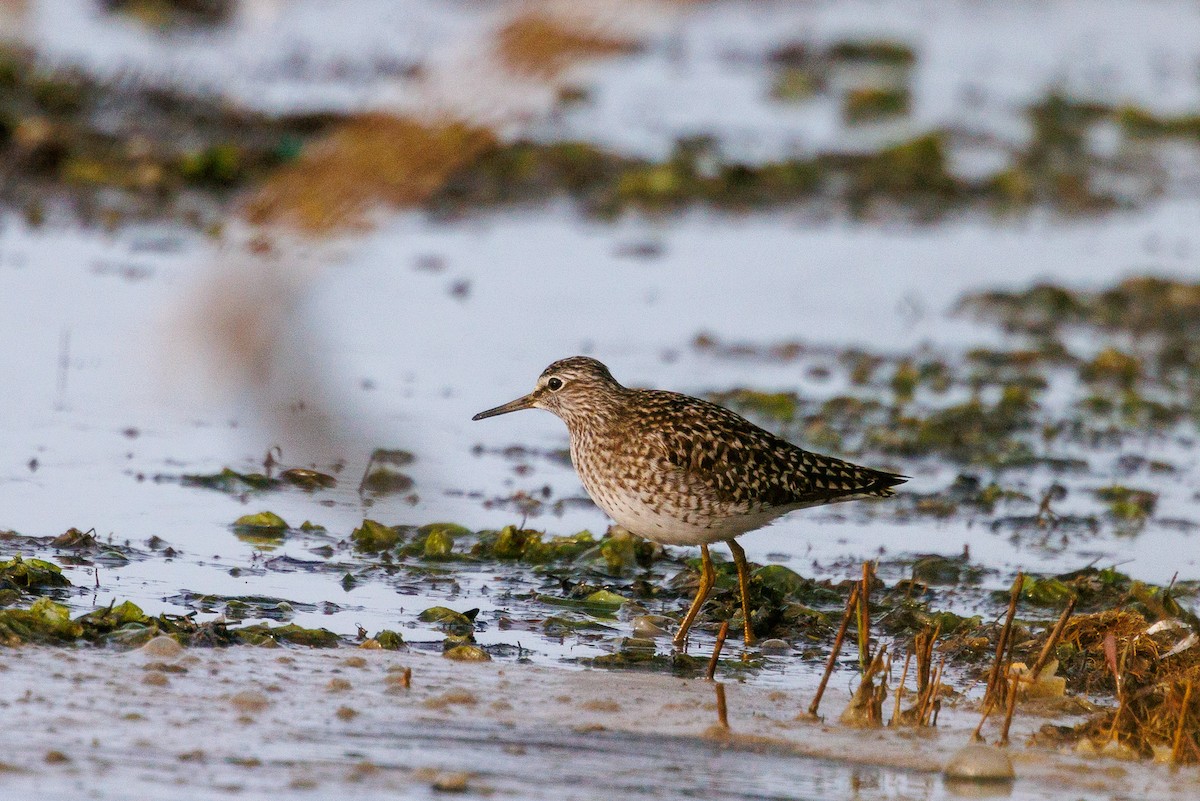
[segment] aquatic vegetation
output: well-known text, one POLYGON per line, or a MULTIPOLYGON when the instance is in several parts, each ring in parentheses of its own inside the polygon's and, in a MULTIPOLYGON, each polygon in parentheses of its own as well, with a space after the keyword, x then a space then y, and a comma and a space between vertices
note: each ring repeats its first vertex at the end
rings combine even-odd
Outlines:
POLYGON ((44 589, 70 586, 70 581, 63 575, 60 567, 50 562, 36 558, 24 559, 18 555, 4 561, 0 561, 0 602, 7 604, 16 601, 20 594, 32 591, 40 591, 44 589))
POLYGON ((286 521, 276 514, 269 511, 244 515, 235 520, 231 527, 236 537, 244 541, 268 549, 276 546, 285 539, 290 528, 286 521))
POLYGON ((497 34, 497 49, 501 62, 516 73, 543 79, 552 78, 569 66, 585 59, 629 53, 637 49, 636 43, 602 31, 588 28, 575 17, 559 17, 531 12, 516 17, 505 25, 497 34))
MULTIPOLYGON (((184 474, 178 478, 182 486, 206 488, 232 494, 239 494, 251 491, 264 491, 278 488, 280 481, 259 473, 240 473, 229 468, 225 468, 214 474, 184 474)), ((169 480, 168 476, 158 476, 156 480, 169 480)))
POLYGON ((843 107, 843 117, 848 124, 861 124, 906 115, 910 109, 910 96, 907 89, 865 87, 850 90, 846 95, 843 107))
POLYGON ((392 550, 402 542, 406 533, 411 527, 395 526, 387 526, 370 519, 365 519, 360 527, 351 532, 350 538, 356 550, 369 553, 378 553, 392 550))
POLYGON ((457 171, 497 145, 492 132, 454 120, 426 123, 379 114, 365 114, 341 120, 327 135, 303 150, 297 159, 272 173, 260 186, 245 208, 247 219, 256 224, 284 224, 314 234, 365 224, 365 216, 376 206, 410 206, 428 201, 457 171))
POLYGON ((101 6, 108 12, 125 14, 147 25, 155 27, 167 27, 185 25, 218 25, 228 22, 234 13, 236 4, 228 0, 102 0, 101 6))

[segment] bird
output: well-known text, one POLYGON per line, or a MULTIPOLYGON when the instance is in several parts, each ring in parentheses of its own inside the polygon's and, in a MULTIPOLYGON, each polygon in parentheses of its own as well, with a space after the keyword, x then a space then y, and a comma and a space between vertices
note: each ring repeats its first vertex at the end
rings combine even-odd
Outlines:
POLYGON ((672 642, 682 648, 693 623, 716 581, 709 545, 724 541, 730 549, 737 570, 746 646, 754 645, 749 604, 749 568, 745 552, 735 538, 757 529, 794 510, 854 499, 889 497, 907 477, 807 451, 754 424, 729 409, 703 399, 665 390, 630 388, 618 383, 604 364, 592 357, 574 356, 553 362, 541 373, 532 392, 507 403, 475 414, 474 421, 532 408, 550 411, 567 424, 571 458, 582 484, 593 501, 622 528, 649 540, 668 545, 699 545, 701 552, 701 584, 672 642))

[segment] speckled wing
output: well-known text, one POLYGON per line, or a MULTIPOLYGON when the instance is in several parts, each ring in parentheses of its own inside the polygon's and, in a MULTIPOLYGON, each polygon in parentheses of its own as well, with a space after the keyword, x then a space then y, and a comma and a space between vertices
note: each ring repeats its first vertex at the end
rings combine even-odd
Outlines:
POLYGON ((676 393, 653 392, 655 404, 665 412, 659 416, 661 457, 685 473, 692 486, 699 483, 713 493, 718 503, 754 510, 778 508, 796 508, 865 497, 886 497, 894 494, 890 488, 906 479, 901 476, 856 465, 839 459, 805 451, 721 406, 676 393))

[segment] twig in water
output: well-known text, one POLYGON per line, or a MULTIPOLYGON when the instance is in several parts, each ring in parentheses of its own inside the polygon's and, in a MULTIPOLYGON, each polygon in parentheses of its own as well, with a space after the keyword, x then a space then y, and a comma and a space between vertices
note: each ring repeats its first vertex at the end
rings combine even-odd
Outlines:
POLYGON ((848 599, 844 614, 833 644, 831 652, 826 665, 825 670, 815 695, 808 709, 808 716, 816 717, 820 702, 840 651, 851 618, 855 611, 860 590, 860 585, 855 584, 848 599))
POLYGON ((872 564, 868 561, 864 561, 862 568, 861 591, 859 597, 857 634, 859 650, 860 671, 866 672, 871 660, 870 645, 870 590, 872 575, 872 564))
POLYGON ((1072 614, 1076 604, 1077 598, 1073 596, 1052 630, 1046 642, 1029 672, 1031 679, 1036 682, 1041 671, 1049 661, 1068 621, 1072 614))
POLYGON ((943 655, 935 672, 933 681, 921 704, 917 722, 917 725, 923 727, 927 725, 926 721, 930 717, 939 701, 940 689, 944 670, 945 656, 943 655))
POLYGON ((713 652, 708 664, 706 676, 707 680, 713 681, 719 658, 729 630, 729 621, 724 621, 719 630, 713 652))
POLYGON ((995 699, 985 701, 984 708, 980 721, 972 736, 972 742, 979 742, 983 739, 981 734, 983 726, 993 710, 995 703, 995 699))
POLYGON ((1007 678, 1004 673, 1005 655, 1009 641, 1017 604, 1024 579, 1023 573, 1019 571, 1012 586, 1009 603, 1004 624, 999 636, 993 665, 989 674, 987 688, 985 692, 985 700, 1001 700, 1005 698, 1005 690, 1007 683, 1007 678))
MULTIPOLYGON (((1008 692, 1007 707, 1001 733, 1000 746, 1006 746, 1009 744, 1009 732, 1015 708, 1019 687, 1019 680, 1015 677, 1010 675, 1010 681, 1008 681, 1008 692)), ((1011 663, 1008 668, 1011 675, 1011 663)))
POLYGON ((907 677, 912 654, 910 650, 906 655, 906 659, 903 667, 902 674, 895 696, 894 710, 889 726, 899 726, 900 718, 901 703, 904 692, 904 686, 907 677))

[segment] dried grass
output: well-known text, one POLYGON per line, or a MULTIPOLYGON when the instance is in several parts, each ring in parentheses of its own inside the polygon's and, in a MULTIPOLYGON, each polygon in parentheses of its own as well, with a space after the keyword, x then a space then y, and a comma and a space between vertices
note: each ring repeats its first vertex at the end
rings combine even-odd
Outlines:
POLYGON ((1161 659, 1179 633, 1148 634, 1148 621, 1138 612, 1116 610, 1075 617, 1064 628, 1062 642, 1079 650, 1067 674, 1072 685, 1087 692, 1117 692, 1117 683, 1112 670, 1113 656, 1105 656, 1105 640, 1109 638, 1109 649, 1119 655, 1120 683, 1117 707, 1100 711, 1072 730, 1045 730, 1034 739, 1049 741, 1062 738, 1088 744, 1094 751, 1117 747, 1137 754, 1185 764, 1200 764, 1200 694, 1189 690, 1200 683, 1200 648, 1191 648, 1161 659))
POLYGON ((497 34, 497 52, 503 64, 518 75, 550 80, 568 67, 583 60, 633 52, 637 46, 635 42, 598 31, 570 26, 563 20, 534 11, 517 17, 503 27, 497 34))
POLYGON ((368 114, 352 118, 305 151, 298 160, 272 175, 245 207, 245 216, 253 224, 278 224, 293 227, 309 233, 329 233, 341 228, 364 225, 367 213, 376 205, 407 206, 421 203, 440 188, 453 173, 497 144, 491 131, 455 121, 428 124, 381 114, 368 114))

